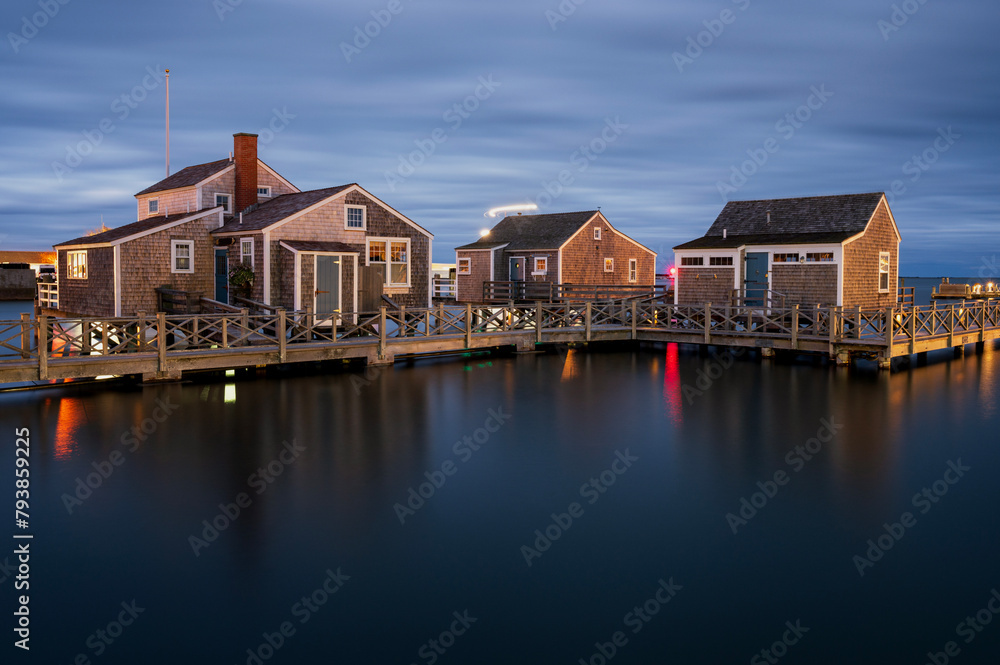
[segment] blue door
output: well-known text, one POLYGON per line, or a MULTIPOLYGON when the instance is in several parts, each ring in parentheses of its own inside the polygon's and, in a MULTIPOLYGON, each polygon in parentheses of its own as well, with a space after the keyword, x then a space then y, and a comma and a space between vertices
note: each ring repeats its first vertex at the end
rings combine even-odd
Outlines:
POLYGON ((744 303, 749 306, 763 306, 767 297, 768 285, 767 271, 768 267, 768 252, 763 252, 746 253, 745 265, 746 269, 744 283, 744 303))
POLYGON ((315 266, 315 312, 319 321, 327 321, 331 319, 331 314, 340 311, 340 256, 317 255, 315 266))
POLYGON ((215 248, 215 294, 214 299, 219 302, 229 304, 228 265, 228 250, 225 248, 215 248))
POLYGON ((523 281, 524 277, 524 258, 510 258, 510 273, 509 281, 523 281))

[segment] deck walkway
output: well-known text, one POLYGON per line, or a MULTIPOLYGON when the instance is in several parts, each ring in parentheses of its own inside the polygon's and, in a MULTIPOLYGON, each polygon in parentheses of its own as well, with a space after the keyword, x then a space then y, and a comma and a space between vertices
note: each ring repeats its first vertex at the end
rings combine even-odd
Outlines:
POLYGON ((513 345, 526 351, 539 344, 632 340, 762 348, 767 356, 776 349, 827 354, 843 365, 858 357, 873 358, 887 369, 892 358, 1000 338, 1000 301, 991 300, 951 305, 882 310, 807 307, 769 308, 709 304, 693 306, 627 299, 618 301, 421 308, 343 316, 347 320, 305 312, 250 314, 246 311, 203 314, 71 319, 43 317, 0 322, 0 383, 137 374, 148 380, 179 378, 182 372, 364 357, 370 364, 389 364, 397 357, 513 345))

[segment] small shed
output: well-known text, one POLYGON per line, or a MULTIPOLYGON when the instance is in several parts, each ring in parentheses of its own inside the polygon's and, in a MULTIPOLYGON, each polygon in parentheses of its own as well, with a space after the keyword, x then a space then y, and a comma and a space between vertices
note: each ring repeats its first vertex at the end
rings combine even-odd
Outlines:
POLYGON ((895 306, 898 296, 898 262, 901 237, 884 193, 859 194, 728 202, 704 236, 675 247, 675 302, 679 304, 730 303, 752 305, 811 305, 879 308, 895 306))

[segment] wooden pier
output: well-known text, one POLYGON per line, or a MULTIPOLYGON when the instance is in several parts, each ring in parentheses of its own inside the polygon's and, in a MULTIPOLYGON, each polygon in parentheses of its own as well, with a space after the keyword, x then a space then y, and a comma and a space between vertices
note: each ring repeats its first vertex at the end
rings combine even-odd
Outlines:
POLYGON ((1000 337, 1000 301, 990 300, 951 305, 877 310, 811 307, 768 308, 726 305, 675 305, 655 299, 599 302, 445 306, 342 315, 282 311, 254 315, 247 310, 178 315, 163 314, 118 318, 57 318, 45 316, 0 322, 0 384, 109 375, 142 375, 145 380, 178 379, 184 371, 215 370, 363 357, 370 364, 390 364, 397 357, 507 346, 529 351, 540 344, 631 340, 761 348, 767 356, 776 350, 825 354, 844 365, 859 357, 877 360, 881 368, 889 368, 892 358, 993 340, 1000 337))

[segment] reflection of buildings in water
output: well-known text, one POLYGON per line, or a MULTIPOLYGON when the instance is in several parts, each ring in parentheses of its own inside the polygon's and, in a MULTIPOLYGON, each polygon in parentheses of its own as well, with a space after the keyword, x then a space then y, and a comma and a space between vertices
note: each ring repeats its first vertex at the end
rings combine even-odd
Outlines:
POLYGON ((679 348, 678 344, 667 344, 664 367, 664 400, 669 418, 675 426, 683 425, 682 387, 680 377, 680 369, 679 348))
POLYGON ((53 438, 53 457, 58 460, 68 460, 78 452, 81 446, 82 430, 88 422, 88 417, 83 398, 62 397, 58 401, 58 407, 55 432, 53 438))

